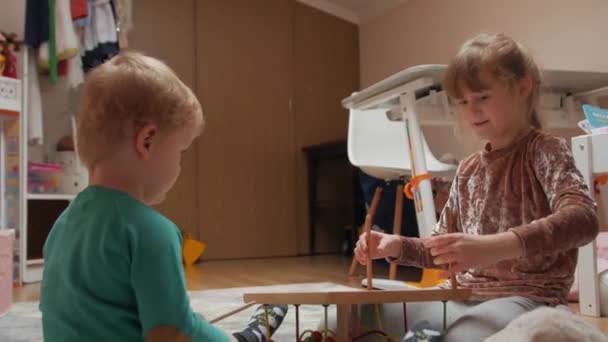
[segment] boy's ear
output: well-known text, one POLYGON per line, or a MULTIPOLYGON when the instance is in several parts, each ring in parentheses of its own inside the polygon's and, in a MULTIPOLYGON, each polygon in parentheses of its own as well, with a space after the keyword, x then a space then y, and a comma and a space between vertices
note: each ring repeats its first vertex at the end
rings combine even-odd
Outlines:
POLYGON ((141 127, 137 132, 135 144, 136 152, 137 156, 147 161, 150 157, 150 152, 152 148, 155 139, 158 134, 158 130, 156 125, 148 123, 141 127))

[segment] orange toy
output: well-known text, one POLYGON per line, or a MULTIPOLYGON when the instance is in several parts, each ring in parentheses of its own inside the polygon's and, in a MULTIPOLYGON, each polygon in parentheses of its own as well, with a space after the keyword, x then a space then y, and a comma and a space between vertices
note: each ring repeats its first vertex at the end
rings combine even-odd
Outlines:
POLYGON ((190 234, 186 233, 184 235, 182 251, 184 265, 187 267, 193 265, 200 257, 204 252, 206 248, 206 244, 194 239, 192 239, 190 234))

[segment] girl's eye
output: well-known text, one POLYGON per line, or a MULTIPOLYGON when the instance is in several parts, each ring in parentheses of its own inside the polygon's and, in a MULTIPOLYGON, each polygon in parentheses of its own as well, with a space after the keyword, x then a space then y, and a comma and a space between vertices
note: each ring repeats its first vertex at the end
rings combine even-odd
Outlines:
POLYGON ((484 101, 488 99, 489 99, 489 95, 481 95, 479 98, 480 101, 484 101))
POLYGON ((462 106, 463 106, 467 105, 468 101, 464 100, 458 100, 457 103, 457 105, 462 106))

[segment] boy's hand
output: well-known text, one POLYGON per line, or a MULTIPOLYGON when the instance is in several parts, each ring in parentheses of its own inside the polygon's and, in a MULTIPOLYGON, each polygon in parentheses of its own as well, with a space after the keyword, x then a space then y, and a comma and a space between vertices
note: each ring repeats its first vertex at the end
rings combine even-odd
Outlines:
POLYGON ((423 239, 424 244, 429 249, 436 265, 449 270, 443 275, 445 276, 475 268, 479 268, 495 264, 503 260, 518 258, 523 255, 523 249, 519 237, 511 232, 488 235, 475 235, 459 233, 447 234, 432 237, 427 239, 423 239))
POLYGON ((356 242, 355 255, 356 260, 363 265, 367 264, 368 255, 372 259, 380 259, 388 257, 396 258, 400 256, 401 250, 401 238, 398 236, 390 234, 386 234, 374 231, 371 231, 371 246, 367 246, 367 233, 361 234, 357 243, 356 242), (371 256, 369 252, 371 249, 371 256))

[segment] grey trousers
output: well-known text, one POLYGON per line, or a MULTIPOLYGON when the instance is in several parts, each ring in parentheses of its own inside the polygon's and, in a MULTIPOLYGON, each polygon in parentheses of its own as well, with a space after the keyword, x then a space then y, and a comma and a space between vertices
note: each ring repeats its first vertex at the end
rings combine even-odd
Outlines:
MULTIPOLYGON (((479 342, 501 330, 513 319, 524 313, 546 305, 523 297, 515 296, 480 302, 446 302, 447 318, 446 322, 447 330, 443 331, 444 306, 442 302, 430 302, 406 303, 408 330, 421 321, 428 321, 433 328, 444 333, 443 342, 479 342)), ((401 341, 406 332, 404 327, 403 310, 403 304, 399 303, 378 305, 383 330, 397 341, 401 341)), ((360 307, 361 325, 365 330, 378 329, 374 305, 364 305, 360 307)), ((335 328, 335 312, 328 322, 330 327, 335 328)), ((362 341, 385 341, 379 337, 370 337, 362 341)))

